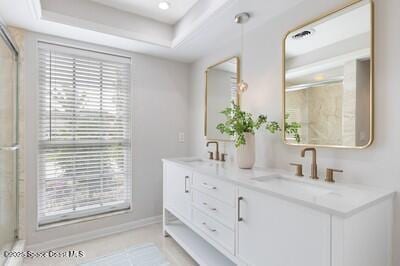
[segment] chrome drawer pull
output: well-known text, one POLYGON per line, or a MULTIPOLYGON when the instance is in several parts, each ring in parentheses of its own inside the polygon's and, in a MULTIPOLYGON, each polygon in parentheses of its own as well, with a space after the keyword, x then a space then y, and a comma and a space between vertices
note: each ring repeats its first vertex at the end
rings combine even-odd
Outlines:
POLYGON ((189 193, 189 190, 187 188, 187 181, 190 177, 189 176, 185 176, 185 178, 184 183, 185 181, 184 186, 184 191, 185 193, 189 193))
POLYGON ((218 230, 209 227, 206 222, 201 223, 205 226, 203 227, 207 227, 205 228, 211 232, 215 232, 218 230))
MULTIPOLYGON (((207 208, 212 211, 216 211, 218 210, 214 207, 210 207, 210 206, 207 208)), ((205 206, 208 206, 208 204, 205 202, 201 203, 205 206)))
POLYGON ((243 221, 243 217, 242 219, 241 214, 240 203, 243 199, 244 198, 240 196, 239 198, 238 196, 237 206, 238 204, 237 208, 238 214, 237 213, 238 218, 238 222, 239 222, 243 221))
POLYGON ((203 181, 202 186, 208 189, 212 189, 215 190, 218 188, 215 186, 209 185, 208 183, 204 182, 203 181))

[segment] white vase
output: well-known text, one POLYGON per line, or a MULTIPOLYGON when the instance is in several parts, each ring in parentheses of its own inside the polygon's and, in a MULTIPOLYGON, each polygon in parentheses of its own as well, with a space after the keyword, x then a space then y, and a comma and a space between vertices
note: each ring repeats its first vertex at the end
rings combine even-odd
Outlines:
POLYGON ((245 133, 245 138, 246 144, 244 145, 240 145, 240 146, 236 148, 236 160, 239 168, 246 169, 252 169, 255 163, 255 138, 254 134, 250 133, 245 133))

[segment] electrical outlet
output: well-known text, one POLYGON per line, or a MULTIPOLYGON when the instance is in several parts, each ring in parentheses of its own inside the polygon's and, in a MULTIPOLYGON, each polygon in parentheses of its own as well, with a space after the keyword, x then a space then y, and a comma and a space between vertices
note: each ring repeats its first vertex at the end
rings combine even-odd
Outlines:
POLYGON ((178 135, 178 142, 183 143, 185 142, 185 133, 183 132, 179 132, 178 135))

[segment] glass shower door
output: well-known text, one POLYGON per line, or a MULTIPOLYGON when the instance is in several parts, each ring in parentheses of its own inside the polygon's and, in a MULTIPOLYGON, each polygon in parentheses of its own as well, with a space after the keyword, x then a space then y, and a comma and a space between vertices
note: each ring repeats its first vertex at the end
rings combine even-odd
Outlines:
POLYGON ((8 38, 4 28, 1 25, 0 30, 0 253, 0 265, 4 265, 5 259, 2 252, 5 250, 11 250, 16 239, 17 226, 18 222, 17 201, 17 171, 18 131, 17 92, 17 72, 18 68, 17 63, 17 54, 8 38))

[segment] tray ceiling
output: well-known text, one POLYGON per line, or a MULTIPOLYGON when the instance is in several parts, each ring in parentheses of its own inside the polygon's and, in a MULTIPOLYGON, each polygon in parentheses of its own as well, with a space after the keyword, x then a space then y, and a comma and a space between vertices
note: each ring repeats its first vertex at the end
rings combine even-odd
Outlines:
POLYGON ((160 2, 160 0, 90 0, 95 2, 111 7, 124 11, 139 15, 172 25, 179 21, 189 10, 192 6, 200 0, 167 0, 171 5, 170 9, 166 10, 162 10, 157 7, 160 2))
MULTIPOLYGON (((233 17, 240 11, 247 11, 252 14, 252 18, 246 26, 246 32, 262 25, 265 26, 267 21, 301 4, 305 0, 246 0, 244 9, 239 0, 178 0, 190 6, 186 12, 182 11, 180 19, 174 25, 147 17, 143 13, 137 14, 124 8, 119 8, 99 3, 98 1, 110 2, 112 0, 0 0, 0 16, 7 25, 23 28, 33 32, 37 32, 60 37, 122 49, 185 62, 192 62, 227 45, 233 45, 230 55, 238 54, 239 48, 240 27, 234 23, 233 17), (193 2, 192 6, 187 2, 193 2)), ((133 3, 140 2, 150 2, 156 0, 129 0, 133 3)), ((265 36, 265 42, 269 42, 270 37, 265 36)), ((173 6, 178 2, 169 0, 173 6)), ((158 9, 158 0, 157 5, 154 9, 158 9)))

